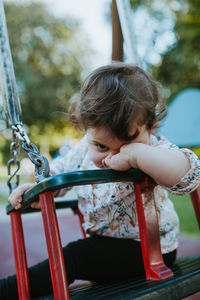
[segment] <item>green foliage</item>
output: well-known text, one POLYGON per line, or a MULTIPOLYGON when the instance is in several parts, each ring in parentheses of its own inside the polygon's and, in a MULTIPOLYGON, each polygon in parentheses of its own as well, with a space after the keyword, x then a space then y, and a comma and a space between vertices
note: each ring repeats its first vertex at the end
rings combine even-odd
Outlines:
POLYGON ((47 122, 56 122, 55 126, 63 126, 60 116, 53 114, 56 111, 66 111, 68 99, 80 88, 81 79, 80 76, 84 63, 84 59, 86 52, 81 43, 77 41, 77 31, 79 31, 79 24, 70 19, 66 20, 56 18, 49 13, 43 4, 39 3, 30 3, 26 5, 17 5, 8 2, 5 8, 6 12, 9 36, 17 81, 20 93, 21 103, 23 110, 23 120, 26 125, 37 124, 41 128, 47 122))
POLYGON ((176 42, 162 57, 161 63, 156 66, 152 67, 153 74, 157 79, 161 81, 164 86, 169 90, 169 101, 173 99, 176 94, 182 90, 188 88, 200 88, 200 19, 199 17, 200 13, 200 9, 199 2, 194 0, 186 0, 181 2, 182 5, 180 5, 178 10, 174 11, 176 18, 174 29, 176 36, 176 42))
MULTIPOLYGON (((152 21, 156 21, 157 25, 157 29, 152 33, 152 44, 148 45, 148 50, 146 54, 147 56, 153 47, 156 52, 156 44, 159 44, 165 32, 165 28, 162 27, 166 21, 174 23, 173 29, 175 34, 176 41, 167 48, 164 53, 159 53, 161 56, 161 61, 156 65, 149 64, 148 68, 155 78, 163 84, 164 88, 164 95, 169 103, 179 91, 188 88, 200 88, 200 17, 199 19, 200 11, 199 0, 165 0, 161 1, 157 0, 130 0, 131 6, 135 12, 142 9, 151 16, 152 21)), ((142 31, 139 35, 138 44, 143 40, 142 31)))
POLYGON ((0 166, 1 168, 1 164, 7 164, 7 161, 11 158, 10 156, 10 152, 9 150, 11 141, 10 140, 5 138, 4 136, 0 135, 0 166))
MULTIPOLYGON (((69 126, 66 114, 69 100, 72 95, 80 90, 81 80, 81 74, 83 70, 87 72, 87 68, 91 51, 83 39, 80 24, 75 20, 69 17, 63 18, 58 18, 49 13, 44 4, 37 2, 10 2, 5 3, 5 10, 9 37, 15 72, 20 98, 22 109, 22 117, 23 123, 29 127, 33 125, 37 127, 38 134, 41 138, 45 135, 51 135, 51 131, 45 132, 45 128, 50 123, 57 131, 69 126)), ((3 152, 8 154, 7 142, 0 146, 3 152)), ((29 133, 32 140, 32 132, 30 129, 29 133)), ((52 143, 50 142, 50 148, 52 143)))

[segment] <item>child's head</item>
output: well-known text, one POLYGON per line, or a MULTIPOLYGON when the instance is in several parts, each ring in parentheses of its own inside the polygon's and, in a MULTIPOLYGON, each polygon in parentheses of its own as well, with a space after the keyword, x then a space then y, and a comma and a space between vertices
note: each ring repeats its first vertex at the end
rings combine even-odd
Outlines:
POLYGON ((145 125, 147 130, 151 130, 155 125, 159 121, 166 115, 166 108, 161 102, 159 92, 160 85, 154 81, 150 75, 139 67, 122 63, 114 63, 112 64, 101 67, 95 70, 88 76, 83 84, 81 92, 81 98, 74 111, 71 116, 72 122, 76 125, 78 125, 86 130, 90 128, 97 128, 102 127, 107 128, 119 139, 123 141, 132 141, 139 133, 138 129, 133 137, 129 135, 130 129, 134 126, 138 128, 145 125))

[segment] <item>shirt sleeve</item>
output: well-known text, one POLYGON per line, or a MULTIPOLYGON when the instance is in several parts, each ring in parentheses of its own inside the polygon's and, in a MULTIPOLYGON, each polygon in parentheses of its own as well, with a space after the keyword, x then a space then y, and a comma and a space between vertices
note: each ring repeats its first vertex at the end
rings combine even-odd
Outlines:
POLYGON ((188 159, 190 163, 190 168, 186 174, 184 176, 178 183, 171 187, 168 187, 158 184, 171 193, 181 195, 192 192, 194 190, 200 185, 200 160, 196 155, 194 152, 189 149, 185 148, 181 148, 179 149, 175 144, 171 143, 163 137, 161 137, 157 144, 155 144, 152 146, 162 147, 170 149, 178 149, 184 153, 188 159))
POLYGON ((188 159, 190 163, 190 168, 189 170, 181 180, 175 185, 171 187, 163 187, 166 189, 170 192, 174 194, 182 195, 194 191, 200 184, 200 161, 198 157, 190 150, 185 148, 181 149, 180 149, 186 156, 188 159))
MULTIPOLYGON (((80 169, 81 163, 84 158, 87 148, 86 137, 85 137, 80 140, 80 141, 75 148, 69 150, 63 157, 61 156, 53 160, 50 164, 50 171, 51 175, 55 175, 64 173, 69 172, 76 171, 80 169)), ((73 187, 69 187, 61 190, 56 194, 56 197, 61 197, 65 195, 67 191, 68 191, 73 187)))

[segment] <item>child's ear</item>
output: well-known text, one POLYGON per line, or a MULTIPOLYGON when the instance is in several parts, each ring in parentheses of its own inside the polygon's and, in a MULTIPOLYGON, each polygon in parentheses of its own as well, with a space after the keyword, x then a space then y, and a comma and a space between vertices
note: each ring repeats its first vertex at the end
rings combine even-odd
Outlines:
POLYGON ((150 129, 150 134, 152 134, 155 128, 158 127, 159 122, 158 121, 154 123, 154 126, 153 124, 151 131, 150 129))

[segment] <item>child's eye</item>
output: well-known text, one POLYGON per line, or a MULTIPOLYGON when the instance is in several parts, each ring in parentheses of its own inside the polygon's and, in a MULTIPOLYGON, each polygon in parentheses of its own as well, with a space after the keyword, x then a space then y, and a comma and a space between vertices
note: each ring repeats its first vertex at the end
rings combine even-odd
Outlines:
POLYGON ((107 151, 108 149, 109 148, 101 144, 97 144, 96 146, 99 151, 107 151))

